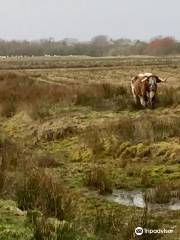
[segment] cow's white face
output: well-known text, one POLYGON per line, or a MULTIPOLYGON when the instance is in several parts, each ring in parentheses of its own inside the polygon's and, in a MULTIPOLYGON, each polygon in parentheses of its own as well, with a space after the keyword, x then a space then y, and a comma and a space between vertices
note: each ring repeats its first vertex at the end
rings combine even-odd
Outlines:
POLYGON ((154 92, 155 93, 157 89, 157 78, 155 76, 151 76, 150 78, 149 76, 148 82, 150 90, 150 92, 154 92))
POLYGON ((157 78, 156 76, 152 76, 148 78, 149 90, 149 102, 151 106, 153 106, 155 99, 157 88, 157 78))

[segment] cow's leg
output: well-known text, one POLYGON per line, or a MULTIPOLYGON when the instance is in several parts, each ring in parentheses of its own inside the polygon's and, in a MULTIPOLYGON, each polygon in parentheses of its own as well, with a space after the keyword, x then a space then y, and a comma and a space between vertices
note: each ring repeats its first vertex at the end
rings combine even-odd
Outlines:
POLYGON ((136 105, 139 104, 139 99, 137 95, 136 96, 134 86, 135 85, 131 84, 132 93, 133 95, 134 101, 136 105))
POLYGON ((155 97, 154 95, 154 97, 150 99, 150 104, 151 108, 154 108, 155 106, 155 101, 156 103, 155 97))
POLYGON ((153 92, 150 92, 149 102, 152 109, 153 107, 154 109, 155 103, 155 92, 151 91, 153 92))
POLYGON ((149 92, 146 92, 145 100, 148 105, 150 99, 150 95, 149 92))
POLYGON ((140 102, 143 107, 146 107, 146 102, 144 98, 144 97, 141 96, 140 98, 140 102))
POLYGON ((137 106, 139 103, 139 98, 135 95, 133 95, 134 101, 137 106))

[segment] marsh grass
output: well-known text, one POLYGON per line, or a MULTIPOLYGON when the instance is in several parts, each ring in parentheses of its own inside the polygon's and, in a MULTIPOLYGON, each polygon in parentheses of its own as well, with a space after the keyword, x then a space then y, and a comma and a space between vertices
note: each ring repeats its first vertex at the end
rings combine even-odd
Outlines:
POLYGON ((119 120, 119 123, 115 126, 113 126, 115 135, 119 138, 120 141, 127 141, 127 140, 135 143, 142 142, 144 143, 153 142, 164 140, 174 137, 178 137, 180 133, 180 122, 179 118, 175 116, 166 118, 160 116, 160 117, 150 115, 146 114, 135 119, 127 118, 125 117, 119 120))
POLYGON ((119 120, 114 123, 103 124, 99 127, 95 126, 87 129, 84 133, 80 135, 80 141, 84 143, 88 148, 90 148, 95 156, 104 154, 111 155, 116 158, 121 156, 125 158, 143 157, 143 158, 147 157, 152 156, 151 147, 150 149, 149 144, 175 137, 179 137, 180 133, 180 121, 179 117, 174 116, 170 117, 159 116, 152 115, 147 113, 134 119, 135 118, 123 117, 119 118, 119 120), (146 145, 141 147, 136 145, 141 143, 146 145), (109 145, 107 150, 107 140, 109 145))
POLYGON ((2 192, 5 187, 6 181, 6 180, 8 177, 8 171, 16 168, 17 164, 17 160, 19 155, 19 151, 15 143, 12 142, 7 136, 2 133, 0 133, 0 192, 2 192))
POLYGON ((94 188, 98 190, 100 194, 111 193, 112 193, 112 182, 108 173, 104 168, 100 167, 94 167, 88 172, 85 180, 85 184, 86 186, 94 188))
MULTIPOLYGON (((140 224, 138 226, 140 226, 144 229, 150 229, 154 230, 161 229, 162 227, 160 222, 154 217, 154 213, 147 207, 145 207, 142 215, 140 220, 140 224)), ((138 239, 145 240, 158 240, 163 238, 164 236, 164 234, 162 233, 155 233, 151 234, 144 234, 141 236, 139 237, 138 235, 138 239)), ((137 225, 135 226, 137 227, 137 225)))
POLYGON ((132 239, 151 240, 157 240, 162 238, 164 234, 156 234, 158 233, 150 234, 144 234, 141 236, 136 236, 134 231, 136 227, 141 226, 142 228, 151 229, 160 229, 161 227, 158 221, 153 217, 153 213, 147 208, 145 208, 141 214, 136 211, 133 212, 131 216, 125 224, 125 217, 123 211, 122 213, 120 209, 112 209, 109 211, 101 209, 101 210, 97 209, 96 211, 95 232, 96 236, 100 237, 100 239, 104 239, 106 240, 111 239, 120 240, 118 239, 128 240, 132 239))
POLYGON ((128 92, 126 87, 121 85, 114 85, 110 83, 102 83, 104 84, 100 85, 103 93, 103 97, 106 99, 109 99, 114 98, 118 96, 127 96, 128 92))
POLYGON ((117 85, 109 83, 103 83, 101 84, 91 84, 87 87, 79 89, 81 90, 77 93, 77 97, 75 103, 76 105, 89 106, 98 110, 106 110, 110 109, 117 110, 124 110, 130 107, 132 110, 132 98, 127 87, 126 87, 122 85, 117 85))
POLYGON ((113 235, 117 237, 121 237, 121 232, 124 224, 123 221, 123 215, 121 211, 121 210, 116 209, 116 211, 112 209, 110 210, 105 211, 104 209, 96 209, 96 216, 94 224, 94 230, 96 235, 103 237, 103 239, 107 239, 113 236, 113 235))
MULTIPOLYGON (((77 97, 75 103, 77 105, 90 106, 99 110, 104 109, 109 109, 117 111, 127 110, 130 111, 137 111, 145 109, 139 104, 140 105, 138 105, 134 103, 131 91, 129 87, 122 85, 117 85, 109 83, 104 83, 100 84, 89 84, 89 86, 84 88, 80 88, 79 92, 77 93, 77 97)), ((163 87, 159 89, 157 97, 156 108, 161 107, 169 107, 173 106, 176 107, 180 102, 180 90, 179 88, 171 87, 163 87)))
POLYGON ((92 150, 93 155, 97 155, 103 153, 101 152, 105 151, 104 140, 104 133, 99 127, 93 126, 95 127, 88 127, 88 128, 85 132, 80 135, 80 142, 81 142, 85 145, 92 150))
POLYGON ((60 166, 60 164, 53 156, 49 155, 43 155, 45 156, 40 156, 36 158, 36 160, 38 167, 43 168, 55 168, 60 166))
MULTIPOLYGON (((121 110, 137 111, 143 108, 142 107, 134 104, 130 88, 124 85, 114 84, 105 82, 105 83, 82 85, 78 86, 70 85, 56 85, 45 83, 39 83, 33 75, 22 74, 20 73, 6 72, 0 75, 0 93, 1 111, 1 115, 5 117, 12 117, 21 107, 22 104, 28 106, 26 110, 29 111, 29 106, 31 106, 31 110, 32 116, 36 119, 40 119, 47 118, 50 114, 49 110, 54 104, 65 105, 74 105, 89 106, 99 111, 104 110, 123 111, 121 110)), ((180 92, 179 88, 171 87, 172 88, 164 87, 159 90, 159 94, 157 107, 177 106, 180 102, 180 92)))
POLYGON ((53 233, 48 223, 47 222, 46 217, 45 219, 44 217, 39 219, 35 218, 33 222, 33 239, 36 240, 43 240, 48 239, 48 240, 52 239, 52 235, 53 233))
POLYGON ((110 122, 107 124, 103 124, 99 126, 88 127, 84 132, 80 133, 79 138, 79 143, 92 152, 92 156, 97 164, 99 159, 106 157, 111 156, 115 159, 119 158, 121 161, 120 163, 121 167, 125 167, 132 159, 142 159, 146 160, 152 158, 162 155, 164 160, 176 159, 176 156, 178 156, 178 152, 172 155, 171 152, 167 153, 168 149, 163 148, 163 152, 157 149, 156 147, 152 148, 151 143, 157 143, 160 141, 165 141, 171 138, 178 138, 180 134, 180 121, 179 117, 173 116, 168 117, 152 115, 147 113, 142 116, 139 116, 135 118, 130 118, 125 116, 121 116, 116 122, 110 122), (171 157, 167 158, 171 154, 171 157))
POLYGON ((50 109, 50 105, 46 104, 47 103, 38 102, 32 105, 31 106, 29 110, 31 111, 29 111, 30 113, 30 117, 31 115, 32 119, 36 120, 40 120, 38 119, 42 120, 47 119, 51 116, 50 109))
POLYGON ((61 183, 57 183, 51 176, 47 175, 44 171, 40 171, 39 169, 34 169, 29 172, 24 174, 22 181, 18 184, 16 192, 16 196, 19 208, 23 210, 35 209, 35 208, 39 209, 43 212, 48 216, 56 217, 61 220, 69 219, 73 216, 74 212, 74 203, 71 195, 65 187, 61 183))
POLYGON ((21 106, 27 106, 26 111, 31 111, 34 118, 44 118, 49 115, 49 107, 57 103, 72 102, 74 97, 73 88, 64 86, 57 86, 46 84, 41 84, 37 82, 33 79, 25 75, 23 78, 17 75, 12 75, 12 79, 6 78, 2 81, 0 81, 0 92, 1 110, 1 114, 6 117, 10 117, 14 115, 18 109, 21 109, 21 106))
POLYGON ((15 103, 10 100, 9 101, 5 101, 2 105, 1 109, 0 113, 1 111, 1 116, 8 118, 9 118, 15 115, 17 108, 16 103, 15 103))
POLYGON ((39 218, 35 218, 37 219, 33 222, 33 239, 36 240, 80 240, 78 239, 87 240, 95 240, 95 238, 91 238, 87 236, 86 235, 85 233, 81 233, 78 226, 75 226, 75 224, 65 221, 61 221, 61 222, 54 219, 49 219, 43 216, 44 217, 39 218))
POLYGON ((180 104, 180 88, 176 88, 171 86, 172 87, 165 87, 161 88, 160 92, 159 90, 158 99, 158 105, 161 107, 165 107, 176 106, 180 104))
POLYGON ((161 183, 163 184, 160 184, 153 189, 152 189, 148 192, 147 193, 147 198, 149 202, 161 204, 164 203, 169 203, 172 197, 172 188, 169 184, 165 183, 161 183))

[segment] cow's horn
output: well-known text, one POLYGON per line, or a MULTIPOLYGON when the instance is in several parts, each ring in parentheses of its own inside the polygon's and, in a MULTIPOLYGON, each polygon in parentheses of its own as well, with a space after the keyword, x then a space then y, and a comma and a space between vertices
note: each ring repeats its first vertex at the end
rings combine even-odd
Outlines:
POLYGON ((159 78, 160 81, 162 82, 166 82, 168 78, 164 78, 166 79, 159 78))
POLYGON ((140 81, 143 82, 145 81, 149 78, 147 76, 145 77, 140 81))

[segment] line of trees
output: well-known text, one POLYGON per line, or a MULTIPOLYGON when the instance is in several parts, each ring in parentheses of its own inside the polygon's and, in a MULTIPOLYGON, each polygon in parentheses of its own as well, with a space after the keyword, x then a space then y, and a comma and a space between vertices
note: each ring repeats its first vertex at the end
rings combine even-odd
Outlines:
POLYGON ((95 37, 89 42, 80 42, 75 39, 65 39, 60 41, 56 41, 52 38, 35 41, 10 41, 0 40, 0 56, 28 56, 61 55, 84 55, 101 57, 102 56, 117 56, 122 55, 126 56, 131 55, 151 55, 160 56, 167 55, 180 54, 180 44, 177 40, 172 37, 158 37, 148 42, 138 40, 134 41, 127 39, 121 39, 113 40, 108 37, 104 35, 100 35, 95 37))

